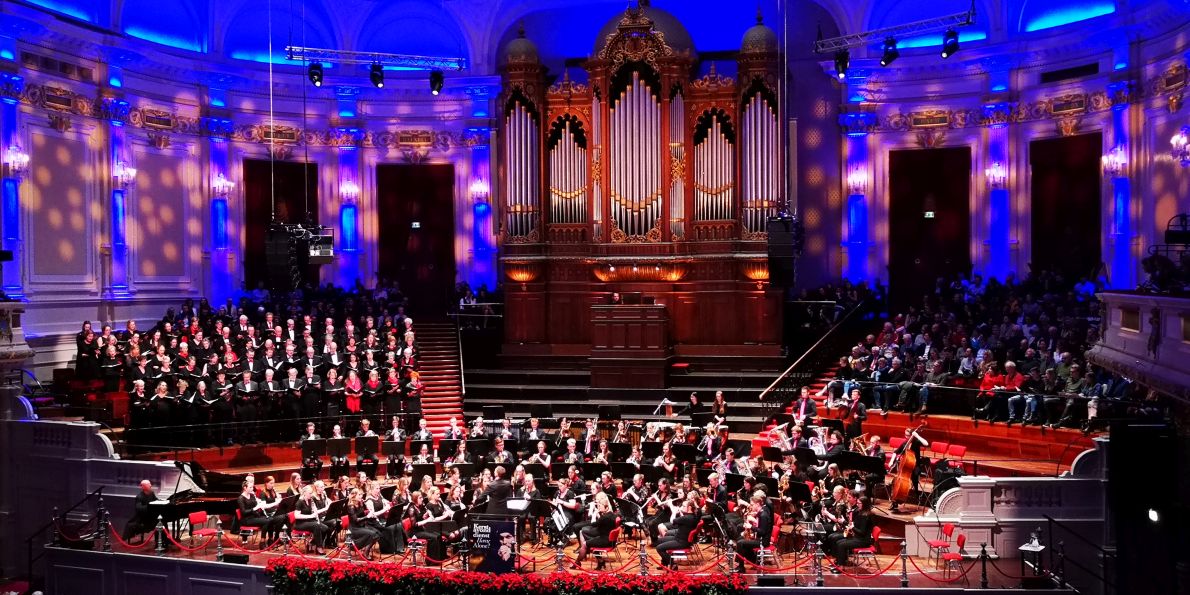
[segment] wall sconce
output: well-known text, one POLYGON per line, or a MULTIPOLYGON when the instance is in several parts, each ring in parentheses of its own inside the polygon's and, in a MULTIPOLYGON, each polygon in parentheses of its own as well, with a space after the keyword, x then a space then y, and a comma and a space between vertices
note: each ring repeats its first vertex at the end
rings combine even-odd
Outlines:
POLYGON ((994 189, 1004 188, 1007 180, 1007 171, 1005 167, 1002 163, 997 161, 992 163, 985 171, 985 176, 989 185, 994 189))
POLYGON ((9 145, 4 154, 3 163, 7 168, 8 176, 15 179, 19 180, 23 178, 28 169, 30 161, 30 156, 22 150, 20 146, 15 144, 9 145))
POLYGON ((488 201, 490 194, 490 186, 485 180, 476 179, 471 184, 469 188, 469 192, 474 202, 479 203, 485 203, 488 201))
POLYGON ((1170 142, 1172 146, 1171 155, 1175 161, 1179 162, 1182 167, 1186 167, 1190 166, 1190 126, 1183 126, 1179 132, 1172 137, 1170 142))
POLYGON ((1105 173, 1112 178, 1125 177, 1127 173, 1127 156, 1122 146, 1117 146, 1102 157, 1102 161, 1105 173))
POLYGON ((212 182, 212 190, 215 196, 221 198, 227 198, 234 189, 235 187, 235 183, 227 179, 223 173, 219 173, 212 182))
POLYGON ((340 198, 343 203, 349 204, 353 204, 357 202, 360 196, 361 192, 359 185, 353 181, 349 180, 341 183, 340 190, 340 198))
POLYGON ((122 161, 116 161, 113 171, 113 176, 117 183, 122 188, 126 188, 132 185, 135 181, 137 173, 137 169, 128 165, 122 161))
POLYGON ((861 195, 866 194, 868 182, 868 175, 865 169, 861 168, 854 168, 848 174, 846 180, 846 184, 849 195, 861 195))

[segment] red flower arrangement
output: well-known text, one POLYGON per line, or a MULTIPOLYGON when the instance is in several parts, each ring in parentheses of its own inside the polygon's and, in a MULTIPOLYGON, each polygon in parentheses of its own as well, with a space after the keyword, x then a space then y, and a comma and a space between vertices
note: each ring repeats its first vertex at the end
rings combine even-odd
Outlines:
POLYGON ((693 575, 674 573, 643 576, 635 574, 491 574, 372 563, 362 564, 343 561, 320 560, 296 557, 270 559, 266 570, 272 581, 275 595, 349 595, 359 593, 394 595, 431 595, 441 593, 469 595, 744 595, 748 585, 742 576, 719 573, 708 575, 693 575))

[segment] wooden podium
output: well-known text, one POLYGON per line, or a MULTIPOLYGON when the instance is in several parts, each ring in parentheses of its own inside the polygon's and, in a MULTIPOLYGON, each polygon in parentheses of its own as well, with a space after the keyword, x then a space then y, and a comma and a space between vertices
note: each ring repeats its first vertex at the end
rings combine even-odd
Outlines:
POLYGON ((591 388, 666 388, 666 367, 670 349, 668 337, 668 317, 665 305, 591 305, 592 341, 590 357, 591 388))

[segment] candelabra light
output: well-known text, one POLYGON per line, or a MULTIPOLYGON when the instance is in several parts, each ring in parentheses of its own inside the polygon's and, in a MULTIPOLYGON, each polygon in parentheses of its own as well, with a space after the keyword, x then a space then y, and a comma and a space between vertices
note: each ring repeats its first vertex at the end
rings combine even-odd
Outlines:
POLYGON ((855 168, 849 172, 846 179, 846 183, 849 195, 861 195, 866 193, 868 181, 868 173, 862 168, 855 168))
POLYGON ((216 197, 224 198, 228 197, 235 187, 235 183, 227 179, 223 173, 219 173, 212 182, 212 191, 216 197))
POLYGON ((485 203, 488 201, 490 194, 490 186, 485 180, 476 179, 469 185, 469 192, 474 202, 479 203, 485 203))
POLYGON ((342 182, 340 189, 340 199, 345 203, 352 204, 359 200, 361 191, 359 185, 353 181, 349 180, 342 182))
POLYGON ((28 169, 30 161, 30 156, 22 150, 20 146, 15 144, 9 145, 4 154, 3 162, 7 169, 8 175, 13 178, 20 179, 24 176, 28 169))
POLYGON ((992 163, 985 171, 985 176, 990 186, 996 189, 1003 188, 1007 180, 1007 171, 1003 163, 997 161, 992 163))
POLYGON ((128 165, 122 161, 117 161, 113 169, 113 176, 117 183, 122 188, 126 188, 132 185, 135 181, 137 173, 137 169, 128 165))
POLYGON ((1190 126, 1183 126, 1180 131, 1171 138, 1171 155, 1182 167, 1186 167, 1190 166, 1190 126))
POLYGON ((1127 157, 1123 147, 1117 146, 1102 157, 1102 161, 1105 173, 1112 178, 1122 177, 1126 176, 1127 166, 1127 157))

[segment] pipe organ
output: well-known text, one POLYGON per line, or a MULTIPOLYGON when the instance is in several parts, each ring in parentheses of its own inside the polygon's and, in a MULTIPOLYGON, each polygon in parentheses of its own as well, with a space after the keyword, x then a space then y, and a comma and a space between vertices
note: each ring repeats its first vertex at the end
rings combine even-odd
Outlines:
MULTIPOLYGON (((508 44, 502 68, 503 141, 497 160, 503 195, 493 201, 501 213, 501 261, 507 290, 506 353, 554 349, 559 353, 581 353, 590 338, 590 305, 612 291, 646 292, 670 310, 671 337, 681 345, 735 345, 735 354, 766 355, 779 340, 780 292, 768 287, 766 223, 785 204, 782 131, 778 114, 780 58, 775 33, 759 23, 747 32, 734 77, 718 73, 714 61, 700 64, 685 29, 670 15, 640 2, 603 28, 594 55, 578 69, 568 69, 548 88, 534 46, 522 37, 508 44), (718 319, 717 329, 696 321, 718 319)), ((706 353, 727 354, 733 351, 709 347, 706 353)))

